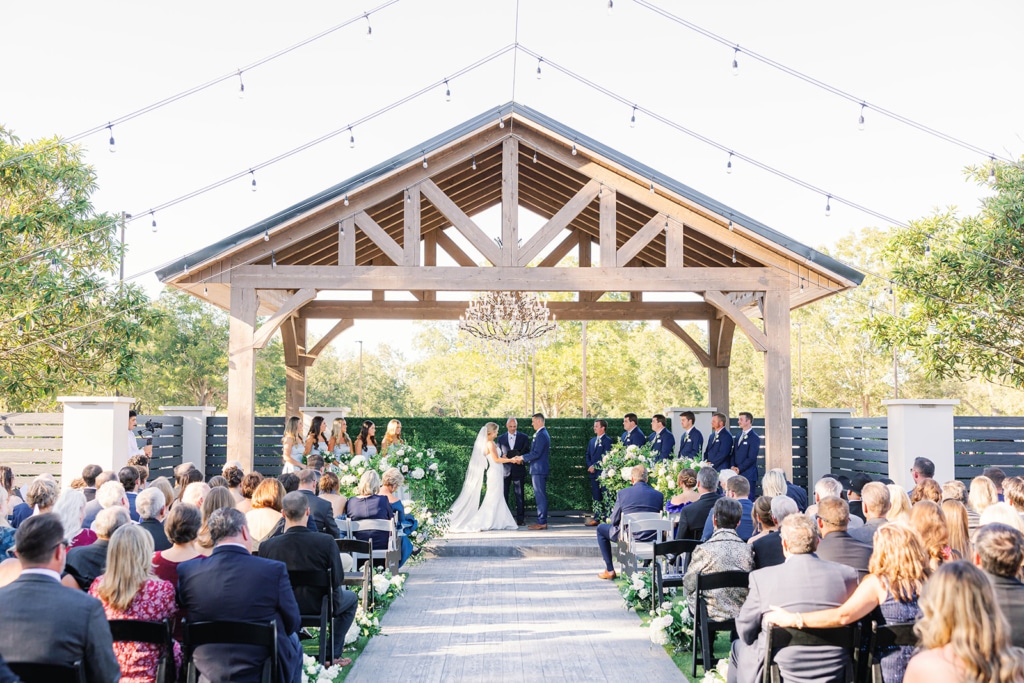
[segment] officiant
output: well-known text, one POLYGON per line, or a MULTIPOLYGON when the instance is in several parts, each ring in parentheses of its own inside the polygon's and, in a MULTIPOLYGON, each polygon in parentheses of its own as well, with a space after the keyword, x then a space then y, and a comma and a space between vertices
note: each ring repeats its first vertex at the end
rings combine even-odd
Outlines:
MULTIPOLYGON (((509 504, 509 508, 514 510, 516 522, 520 527, 525 524, 525 507, 524 486, 527 470, 524 464, 504 464, 504 491, 505 499, 509 504), (516 501, 514 507, 509 498, 510 488, 516 501)), ((524 434, 517 431, 517 420, 512 416, 506 423, 506 432, 501 434, 495 441, 500 456, 504 458, 512 458, 530 452, 530 439, 524 434)))

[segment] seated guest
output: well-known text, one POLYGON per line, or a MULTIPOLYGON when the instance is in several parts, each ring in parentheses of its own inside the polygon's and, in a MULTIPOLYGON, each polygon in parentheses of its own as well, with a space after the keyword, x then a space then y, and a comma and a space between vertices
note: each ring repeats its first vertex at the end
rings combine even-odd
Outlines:
POLYGON ((806 490, 787 481, 785 473, 780 467, 767 471, 762 481, 762 492, 766 495, 772 497, 783 495, 789 496, 797 504, 799 512, 805 512, 807 508, 808 498, 806 490))
POLYGON ((118 471, 118 479, 125 491, 128 502, 128 507, 131 519, 138 522, 138 517, 135 505, 135 500, 138 492, 139 482, 139 472, 134 466, 125 466, 118 471))
POLYGON ((8 465, 0 465, 0 486, 8 493, 9 501, 9 507, 11 510, 18 505, 25 502, 20 496, 19 490, 14 485, 14 479, 13 470, 8 465))
POLYGON ((279 476, 278 479, 284 487, 285 493, 289 493, 298 490, 299 481, 297 476, 293 473, 289 472, 290 473, 285 473, 279 476))
POLYGON ((15 537, 22 571, 17 579, 0 590, 0 652, 9 663, 42 663, 70 667, 81 661, 87 681, 113 683, 120 679, 120 669, 114 654, 111 633, 100 602, 79 591, 62 588, 59 573, 63 571, 67 552, 62 524, 54 513, 32 516, 22 524, 15 537))
MULTIPOLYGON (((765 633, 762 627, 762 617, 776 606, 799 613, 836 607, 844 603, 857 586, 857 574, 852 568, 819 559, 814 554, 817 544, 815 523, 806 515, 790 514, 783 520, 780 533, 786 558, 784 565, 751 571, 748 595, 736 620, 737 639, 733 644, 728 670, 729 682, 754 683, 762 680, 765 655, 765 633)), ((775 658, 784 680, 821 681, 850 680, 850 657, 844 649, 828 646, 792 646, 779 651, 775 658)))
POLYGON ((208 521, 213 512, 219 509, 234 508, 235 502, 226 487, 218 486, 210 489, 203 501, 201 508, 203 522, 196 543, 201 552, 205 553, 214 547, 208 531, 208 521))
MULTIPOLYGON (((344 573, 339 553, 333 539, 326 534, 313 532, 306 526, 310 512, 308 497, 300 492, 291 492, 283 498, 283 513, 285 521, 284 534, 267 540, 260 546, 260 557, 283 562, 289 571, 321 571, 332 570, 334 619, 332 631, 333 649, 338 658, 333 662, 341 667, 351 664, 351 659, 340 657, 344 647, 345 637, 354 621, 358 599, 355 592, 347 590, 342 584, 344 573)), ((295 589, 295 597, 301 614, 316 614, 320 612, 323 593, 315 589, 301 587, 295 589)))
POLYGON ((910 494, 910 500, 912 505, 921 500, 930 500, 937 504, 941 504, 942 498, 942 490, 938 483, 934 479, 926 478, 918 482, 910 494))
POLYGON ((1002 523, 1017 529, 1024 534, 1024 521, 1009 503, 1001 502, 990 506, 979 516, 979 527, 992 523, 1002 523))
POLYGON ((204 499, 211 489, 207 483, 200 481, 188 484, 180 498, 181 502, 194 505, 202 509, 204 499))
POLYGON ((156 551, 162 551, 170 548, 172 544, 167 537, 164 528, 164 522, 166 515, 165 495, 157 488, 148 488, 137 495, 136 502, 136 508, 140 518, 139 526, 150 534, 156 551))
MULTIPOLYGON (((697 576, 728 571, 752 571, 754 567, 752 549, 736 534, 736 529, 744 515, 739 499, 724 497, 717 500, 710 516, 714 530, 713 535, 694 550, 683 580, 683 587, 687 595, 691 615, 697 613, 696 596, 697 576)), ((722 588, 708 591, 705 597, 709 620, 722 621, 736 618, 747 594, 747 588, 722 588)), ((734 478, 749 485, 745 477, 738 476, 734 478)))
POLYGON ((274 478, 267 478, 260 483, 252 497, 252 510, 245 514, 248 530, 253 539, 252 544, 254 550, 258 550, 260 542, 271 536, 278 522, 281 518, 282 501, 286 493, 283 486, 279 480, 274 478))
POLYGON ((258 472, 250 472, 244 476, 240 488, 243 500, 236 504, 236 508, 244 514, 248 513, 252 508, 252 497, 256 489, 263 480, 263 476, 258 472))
MULTIPOLYGON (((782 564, 786 560, 783 551, 781 534, 773 530, 767 535, 751 544, 756 569, 782 564)), ((780 528, 783 521, 790 515, 799 512, 796 503, 787 496, 775 496, 771 502, 771 513, 775 528, 780 528)))
POLYGON ((332 472, 326 472, 320 477, 319 484, 320 493, 319 497, 331 504, 333 516, 337 519, 343 514, 346 498, 339 494, 340 481, 337 475, 332 472))
POLYGON ((850 509, 850 514, 857 517, 866 522, 866 517, 862 509, 862 492, 865 485, 872 482, 870 475, 863 473, 856 473, 851 479, 847 497, 850 509))
POLYGON ((1024 515, 1024 478, 1017 476, 1005 478, 1003 484, 1004 498, 1019 514, 1024 515))
POLYGON ((610 524, 599 524, 596 530, 598 544, 605 564, 605 571, 598 574, 599 578, 608 580, 617 578, 612 560, 611 543, 618 540, 623 515, 640 512, 661 512, 664 501, 664 495, 647 484, 648 474, 645 466, 641 464, 631 468, 631 486, 619 491, 612 511, 610 524))
POLYGON ((890 507, 886 517, 888 522, 899 521, 909 522, 910 512, 912 507, 907 493, 899 486, 895 484, 888 484, 887 487, 890 497, 890 507))
POLYGON ((26 519, 34 514, 43 514, 51 511, 58 498, 59 491, 57 486, 50 475, 43 475, 33 480, 29 487, 25 498, 26 502, 13 508, 11 524, 15 529, 26 519))
POLYGON ((861 494, 862 510, 866 520, 863 526, 847 532, 856 540, 872 546, 874 533, 888 521, 886 517, 890 508, 890 492, 887 486, 879 482, 871 482, 864 485, 861 494))
POLYGON ((1024 652, 1012 646, 1009 627, 995 596, 991 582, 983 571, 965 561, 954 561, 940 567, 922 589, 920 604, 923 615, 915 627, 920 649, 907 666, 904 683, 934 683, 938 681, 1024 681, 1024 652))
POLYGON ((684 468, 679 473, 676 484, 678 493, 671 498, 666 504, 666 513, 673 514, 680 512, 685 507, 695 502, 699 499, 701 494, 696 490, 697 482, 697 471, 691 468, 684 468))
POLYGON ((148 488, 158 489, 164 496, 164 502, 166 510, 169 511, 174 502, 175 498, 173 488, 166 477, 161 476, 156 478, 151 482, 149 483, 148 488))
POLYGON ((67 573, 72 576, 83 591, 88 590, 95 578, 103 573, 106 567, 108 545, 110 537, 118 528, 131 523, 126 507, 113 506, 100 511, 93 525, 98 540, 89 545, 70 549, 67 554, 66 565, 67 573))
POLYGON ((9 495, 6 489, 0 486, 0 561, 3 561, 7 556, 7 552, 14 547, 15 529, 9 525, 7 520, 9 505, 9 495))
POLYGON ((957 500, 948 499, 943 501, 940 506, 948 528, 948 544, 956 557, 969 560, 973 554, 968 526, 967 508, 957 500))
POLYGON ((411 516, 406 514, 403 503, 396 493, 404 483, 404 477, 398 468, 390 468, 382 474, 381 493, 386 496, 388 501, 397 515, 397 527, 400 532, 401 553, 400 566, 413 554, 413 546, 410 536, 418 528, 418 521, 411 516))
POLYGON ((65 539, 69 544, 69 549, 89 545, 97 540, 97 535, 90 529, 82 529, 82 523, 86 504, 85 496, 82 490, 68 489, 61 493, 52 511, 60 518, 65 530, 65 539))
MULTIPOLYGON (((202 482, 204 479, 202 473, 197 470, 192 463, 184 463, 175 468, 175 478, 176 484, 175 488, 176 496, 176 502, 182 501, 186 490, 190 484, 202 482)), ((199 506, 193 502, 192 504, 199 506)))
POLYGON ((233 466, 226 466, 223 470, 222 474, 226 482, 226 486, 235 501, 236 505, 241 502, 244 498, 241 491, 241 483, 245 476, 243 471, 239 467, 233 466))
POLYGON ((1011 641, 1015 647, 1024 647, 1024 584, 1020 580, 1021 567, 1024 562, 1024 535, 1018 530, 1005 524, 991 523, 979 528, 974 539, 973 563, 984 571, 991 581, 995 592, 995 599, 1007 620, 1011 633, 1011 641))
POLYGON ((327 534, 336 539, 341 537, 341 533, 337 525, 331 504, 317 497, 316 488, 320 476, 317 471, 311 468, 307 468, 296 473, 299 481, 298 491, 305 495, 311 511, 311 517, 315 525, 315 531, 327 534))
POLYGON ((776 530, 776 525, 771 513, 771 504, 772 498, 764 495, 757 498, 754 502, 751 512, 751 518, 755 534, 748 539, 746 543, 750 544, 759 539, 776 530))
MULTIPOLYGON (((386 496, 379 495, 380 485, 380 478, 374 470, 367 470, 361 477, 355 496, 346 501, 345 511, 349 519, 354 521, 376 519, 392 519, 395 514, 386 496)), ((388 531, 358 531, 353 534, 357 540, 372 540, 374 550, 385 550, 389 548, 389 541, 390 537, 388 531)))
POLYGON ((911 471, 914 487, 923 479, 935 477, 935 466, 933 462, 927 458, 917 456, 914 460, 911 471))
POLYGON ((982 475, 990 479, 996 491, 998 502, 1004 502, 1004 496, 1003 485, 1006 477, 1005 473, 1001 468, 995 467, 987 467, 982 470, 982 475))
POLYGON ((860 542, 852 538, 847 532, 850 517, 848 503, 843 499, 830 496, 819 501, 817 517, 818 528, 821 539, 816 552, 819 558, 848 566, 856 570, 860 579, 868 574, 868 566, 872 553, 872 546, 860 542))
POLYGON ((969 527, 972 534, 977 527, 980 515, 990 506, 999 502, 995 486, 989 478, 984 476, 972 478, 968 493, 969 527))
MULTIPOLYGON (((831 496, 843 498, 843 485, 834 475, 828 474, 818 480, 814 488, 814 504, 807 508, 805 514, 812 519, 817 515, 817 507, 820 500, 826 497, 831 496)), ((848 527, 850 529, 856 529, 864 525, 864 521, 859 518, 855 517, 850 520, 848 527)))
MULTIPOLYGON (((909 526, 899 523, 891 523, 881 527, 875 535, 875 550, 870 562, 870 572, 846 602, 837 608, 795 614, 784 609, 769 612, 765 617, 768 621, 784 627, 831 628, 849 625, 873 613, 876 620, 882 624, 914 622, 919 616, 918 597, 930 573, 926 554, 919 536, 909 526)), ((883 683, 899 683, 915 648, 911 646, 891 646, 882 650, 880 659, 883 683)))
POLYGON ((215 475, 208 480, 207 484, 211 489, 220 487, 227 489, 228 480, 221 475, 215 475))
POLYGON ((82 490, 87 502, 94 500, 97 488, 96 478, 102 473, 102 469, 99 465, 91 464, 84 467, 82 473, 82 478, 85 485, 82 490))
POLYGON ((943 500, 953 499, 961 502, 964 506, 968 505, 967 487, 964 483, 958 480, 953 480, 943 483, 941 487, 943 500))
MULTIPOLYGON (((208 527, 215 546, 212 556, 183 563, 178 566, 178 602, 195 622, 227 620, 266 624, 275 620, 277 627, 277 647, 282 681, 297 682, 301 677, 302 651, 297 634, 300 627, 300 614, 284 563, 252 556, 252 538, 246 525, 246 516, 234 509, 222 509, 214 512, 208 521, 208 527)), ((196 647, 194 661, 201 676, 207 681, 230 681, 256 683, 261 680, 263 664, 269 653, 259 646, 210 644, 196 647)))
POLYGON ((721 496, 718 492, 718 471, 708 465, 700 468, 697 475, 697 490, 700 495, 697 501, 687 506, 681 511, 675 535, 675 539, 699 539, 703 532, 705 523, 715 503, 721 496))
MULTIPOLYGON (((95 579, 88 593, 101 601, 108 620, 160 621, 174 618, 177 612, 175 601, 175 587, 168 582, 153 576, 150 559, 153 553, 153 537, 138 525, 128 524, 115 531, 110 540, 106 572, 95 579)), ((154 681, 163 648, 159 645, 134 642, 116 642, 112 648, 120 666, 122 683, 149 683, 154 681)), ((174 655, 176 666, 181 666, 181 648, 175 642, 174 655)))
MULTIPOLYGON (((735 530, 736 535, 745 543, 753 534, 753 521, 751 515, 753 508, 753 503, 749 498, 749 480, 745 477, 736 475, 729 478, 724 485, 725 497, 737 500, 741 506, 742 510, 741 518, 735 530)), ((703 530, 701 540, 706 541, 710 539, 713 533, 713 515, 709 515, 703 530)))
POLYGON ((128 503, 123 486, 117 481, 109 481, 100 485, 94 501, 86 506, 82 523, 83 528, 91 528, 99 512, 110 507, 121 506, 128 510, 128 503))
MULTIPOLYGON (((152 556, 152 565, 154 575, 168 582, 176 588, 178 584, 178 566, 182 563, 200 557, 206 557, 197 548, 195 543, 202 521, 201 511, 193 505, 185 504, 177 504, 171 510, 164 523, 164 529, 168 539, 173 545, 168 549, 154 552, 152 556)), ((188 616, 186 610, 181 610, 174 621, 174 635, 179 641, 183 639, 182 621, 188 616)))
POLYGON ((952 551, 948 544, 949 533, 945 518, 940 507, 931 501, 925 500, 919 502, 913 506, 910 518, 910 524, 921 536, 925 549, 928 554, 930 567, 933 572, 942 563, 956 559, 962 559, 953 556, 952 551))

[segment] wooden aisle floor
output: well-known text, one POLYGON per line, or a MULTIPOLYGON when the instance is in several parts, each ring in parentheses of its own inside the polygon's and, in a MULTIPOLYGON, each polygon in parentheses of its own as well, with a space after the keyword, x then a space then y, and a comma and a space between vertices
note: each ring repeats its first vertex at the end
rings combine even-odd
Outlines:
POLYGON ((436 542, 427 561, 410 569, 405 594, 393 603, 385 617, 382 636, 374 637, 355 663, 347 681, 443 682, 508 681, 624 682, 639 681, 652 683, 687 681, 661 646, 651 647, 647 629, 642 627, 635 613, 627 611, 614 585, 595 576, 603 567, 597 551, 594 529, 577 524, 552 527, 548 532, 493 532, 486 534, 462 534, 436 542))

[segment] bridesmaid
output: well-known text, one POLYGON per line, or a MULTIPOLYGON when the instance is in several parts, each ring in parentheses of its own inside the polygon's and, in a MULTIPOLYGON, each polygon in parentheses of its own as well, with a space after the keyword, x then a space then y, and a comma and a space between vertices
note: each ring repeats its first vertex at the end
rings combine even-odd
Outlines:
POLYGON ((354 453, 370 457, 377 455, 377 446, 375 438, 375 426, 372 421, 367 420, 362 423, 360 432, 355 442, 354 453))
POLYGON ((401 430, 402 428, 400 420, 393 419, 389 421, 386 432, 381 444, 381 455, 386 456, 390 446, 404 443, 401 437, 401 430))
POLYGON ((305 448, 300 431, 301 421, 299 417, 294 416, 289 418, 287 424, 283 440, 283 465, 282 474, 294 472, 304 469, 302 462, 302 458, 305 448))
POLYGON ((325 419, 321 416, 315 416, 311 422, 311 426, 306 436, 303 455, 307 456, 315 450, 320 451, 326 451, 328 448, 328 440, 324 432, 326 428, 325 419))
POLYGON ((328 449, 338 457, 352 453, 353 449, 353 445, 351 440, 347 433, 347 421, 343 418, 336 418, 333 422, 331 435, 328 444, 328 449))

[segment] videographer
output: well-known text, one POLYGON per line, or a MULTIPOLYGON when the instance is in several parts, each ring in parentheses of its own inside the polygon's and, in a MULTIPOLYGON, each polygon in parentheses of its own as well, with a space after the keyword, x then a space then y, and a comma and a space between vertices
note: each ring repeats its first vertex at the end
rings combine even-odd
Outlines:
POLYGON ((137 412, 133 410, 129 411, 128 430, 128 447, 127 458, 138 455, 144 455, 152 458, 152 447, 151 443, 141 448, 138 446, 135 431, 137 424, 137 412))

